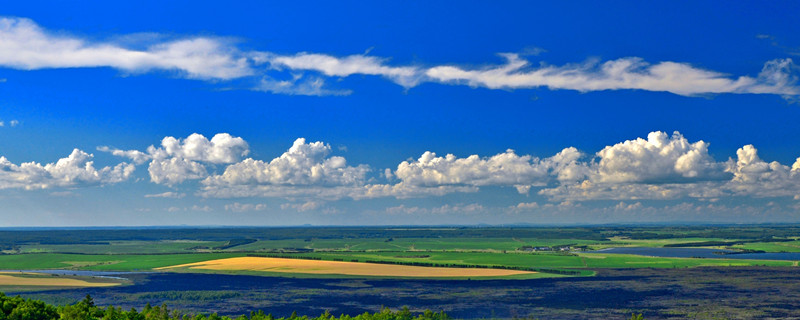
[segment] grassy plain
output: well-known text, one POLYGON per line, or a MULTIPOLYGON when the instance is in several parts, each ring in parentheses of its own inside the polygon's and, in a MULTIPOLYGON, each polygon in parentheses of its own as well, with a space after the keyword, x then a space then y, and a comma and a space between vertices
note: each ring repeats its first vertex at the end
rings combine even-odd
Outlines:
POLYGON ((589 249, 596 250, 614 247, 662 247, 670 245, 692 243, 697 243, 713 241, 725 241, 728 239, 716 238, 699 238, 695 237, 681 238, 655 239, 634 239, 623 237, 610 237, 608 242, 592 243, 594 244, 589 245, 589 249))
POLYGON ((182 252, 191 252, 196 251, 201 252, 205 249, 196 249, 199 247, 215 247, 224 244, 224 242, 214 241, 178 241, 163 240, 159 241, 114 241, 106 243, 92 244, 29 244, 20 246, 20 253, 73 253, 96 254, 158 254, 182 252))
POLYGON ((754 250, 758 251, 771 252, 800 252, 800 241, 792 241, 788 242, 768 242, 748 243, 737 245, 730 246, 730 248, 737 249, 754 250))

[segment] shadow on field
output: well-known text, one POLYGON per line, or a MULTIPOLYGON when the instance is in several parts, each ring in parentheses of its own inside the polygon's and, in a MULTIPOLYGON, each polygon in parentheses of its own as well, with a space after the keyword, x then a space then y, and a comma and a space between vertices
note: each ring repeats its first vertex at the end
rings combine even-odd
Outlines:
POLYGON ((379 311, 381 307, 398 308, 407 306, 416 311, 427 309, 445 311, 455 318, 512 318, 533 317, 541 319, 620 319, 630 316, 630 312, 643 313, 649 319, 800 317, 800 268, 743 267, 659 269, 599 269, 597 277, 475 281, 455 280, 401 280, 311 279, 224 275, 163 273, 130 275, 136 284, 127 287, 82 289, 33 293, 23 293, 24 296, 62 304, 80 300, 88 293, 94 297, 97 304, 141 309, 146 303, 157 305, 165 303, 172 308, 190 312, 217 312, 221 314, 237 315, 260 309, 278 316, 287 316, 296 310, 299 314, 317 315, 327 310, 334 314, 354 314, 379 311))

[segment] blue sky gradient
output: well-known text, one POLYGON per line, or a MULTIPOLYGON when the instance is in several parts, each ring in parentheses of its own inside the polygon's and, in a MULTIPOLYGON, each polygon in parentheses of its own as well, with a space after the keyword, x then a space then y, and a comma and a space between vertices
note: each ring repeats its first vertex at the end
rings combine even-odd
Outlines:
POLYGON ((0 226, 157 225, 442 224, 509 223, 576 224, 672 222, 796 222, 800 216, 800 110, 797 60, 800 53, 800 4, 793 2, 697 2, 539 3, 521 2, 481 3, 241 2, 226 7, 216 2, 183 1, 166 3, 30 2, 5 4, 0 12, 0 162, 0 226), (166 137, 175 137, 174 145, 161 144, 166 137), (58 162, 73 153, 76 160, 58 162))

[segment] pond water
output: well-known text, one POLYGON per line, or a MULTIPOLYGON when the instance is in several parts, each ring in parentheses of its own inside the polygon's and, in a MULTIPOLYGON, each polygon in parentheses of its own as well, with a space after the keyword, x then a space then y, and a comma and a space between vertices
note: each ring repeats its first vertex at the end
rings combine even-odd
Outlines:
POLYGON ((610 248, 593 251, 588 251, 588 253, 635 254, 636 255, 660 257, 695 258, 741 259, 760 260, 800 260, 800 253, 789 253, 785 252, 777 253, 736 253, 739 251, 722 249, 698 248, 683 248, 661 247, 652 248, 638 247, 620 247, 616 248, 610 248))

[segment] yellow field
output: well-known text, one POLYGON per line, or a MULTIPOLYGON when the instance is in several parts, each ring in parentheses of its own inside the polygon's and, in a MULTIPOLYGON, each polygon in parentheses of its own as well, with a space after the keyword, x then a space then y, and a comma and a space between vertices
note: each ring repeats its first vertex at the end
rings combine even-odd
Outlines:
POLYGON ((34 274, 26 273, 24 277, 22 273, 0 273, 0 286, 37 286, 60 287, 106 287, 119 285, 119 283, 107 282, 90 282, 78 279, 59 277, 41 274, 34 274))
POLYGON ((328 274, 362 276, 411 277, 490 277, 531 274, 536 272, 498 269, 466 268, 449 268, 427 267, 365 263, 294 259, 257 257, 239 257, 206 261, 160 268, 159 269, 185 268, 224 271, 252 271, 315 274, 328 274))

